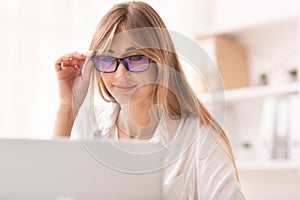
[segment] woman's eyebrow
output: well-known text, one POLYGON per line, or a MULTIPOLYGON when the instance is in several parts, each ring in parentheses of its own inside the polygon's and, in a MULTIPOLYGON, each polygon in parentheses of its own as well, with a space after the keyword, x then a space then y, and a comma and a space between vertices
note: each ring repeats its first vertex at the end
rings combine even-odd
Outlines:
MULTIPOLYGON (((130 47, 126 49, 125 48, 125 52, 137 49, 134 47, 130 47)), ((108 52, 111 53, 115 53, 113 50, 109 49, 108 52)))
POLYGON ((128 48, 124 51, 129 51, 137 49, 134 47, 130 47, 128 48))

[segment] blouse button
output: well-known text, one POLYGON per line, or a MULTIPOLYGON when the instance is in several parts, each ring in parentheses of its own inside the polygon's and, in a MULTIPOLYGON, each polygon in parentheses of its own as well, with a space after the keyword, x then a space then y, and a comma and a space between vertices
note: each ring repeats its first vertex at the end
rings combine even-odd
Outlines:
POLYGON ((101 135, 101 131, 99 130, 97 130, 93 132, 94 137, 100 137, 101 135))

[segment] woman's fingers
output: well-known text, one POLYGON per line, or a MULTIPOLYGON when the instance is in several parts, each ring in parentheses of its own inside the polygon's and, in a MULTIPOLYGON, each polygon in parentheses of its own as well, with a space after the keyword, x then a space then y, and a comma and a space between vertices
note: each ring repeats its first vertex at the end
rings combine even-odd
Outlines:
POLYGON ((74 75, 78 76, 82 76, 83 81, 87 83, 89 83, 90 76, 92 69, 93 63, 91 59, 90 58, 97 52, 93 51, 88 51, 90 52, 83 53, 73 52, 66 54, 62 55, 55 63, 55 67, 58 77, 58 79, 63 79, 69 77, 73 77, 74 75))
POLYGON ((86 54, 75 52, 71 52, 73 53, 69 53, 62 56, 55 62, 55 67, 56 71, 59 71, 66 68, 71 67, 75 68, 76 69, 81 67, 86 57, 86 54))

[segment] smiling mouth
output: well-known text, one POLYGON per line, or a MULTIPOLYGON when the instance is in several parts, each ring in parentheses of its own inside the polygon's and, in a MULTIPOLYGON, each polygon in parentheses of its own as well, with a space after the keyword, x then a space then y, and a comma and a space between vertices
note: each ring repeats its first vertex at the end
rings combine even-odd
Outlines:
POLYGON ((138 86, 136 85, 132 85, 126 86, 128 85, 124 86, 118 85, 113 85, 114 91, 115 92, 123 94, 129 93, 130 92, 138 86))

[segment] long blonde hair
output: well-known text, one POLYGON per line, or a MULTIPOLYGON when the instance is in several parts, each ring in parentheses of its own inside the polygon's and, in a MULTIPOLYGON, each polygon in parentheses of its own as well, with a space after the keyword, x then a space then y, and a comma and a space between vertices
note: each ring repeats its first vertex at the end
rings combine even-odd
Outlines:
MULTIPOLYGON (((142 52, 158 65, 158 76, 157 78, 158 84, 156 88, 155 102, 164 108, 169 118, 179 118, 183 115, 188 115, 199 116, 200 120, 205 126, 213 128, 214 131, 220 135, 230 158, 235 168, 236 167, 230 143, 224 131, 200 101, 188 83, 184 73, 171 38, 162 19, 152 7, 143 2, 134 1, 132 2, 120 3, 114 6, 101 20, 97 27, 90 46, 90 50, 98 50, 102 45, 102 49, 108 46, 114 36, 123 31, 133 30, 129 37, 137 46, 145 47, 142 52), (145 31, 134 31, 145 27, 145 31)), ((106 101, 114 101, 114 99, 105 86, 99 74, 93 70, 93 82, 96 82, 99 94, 106 101)), ((239 177, 236 169, 236 177, 239 177)))

